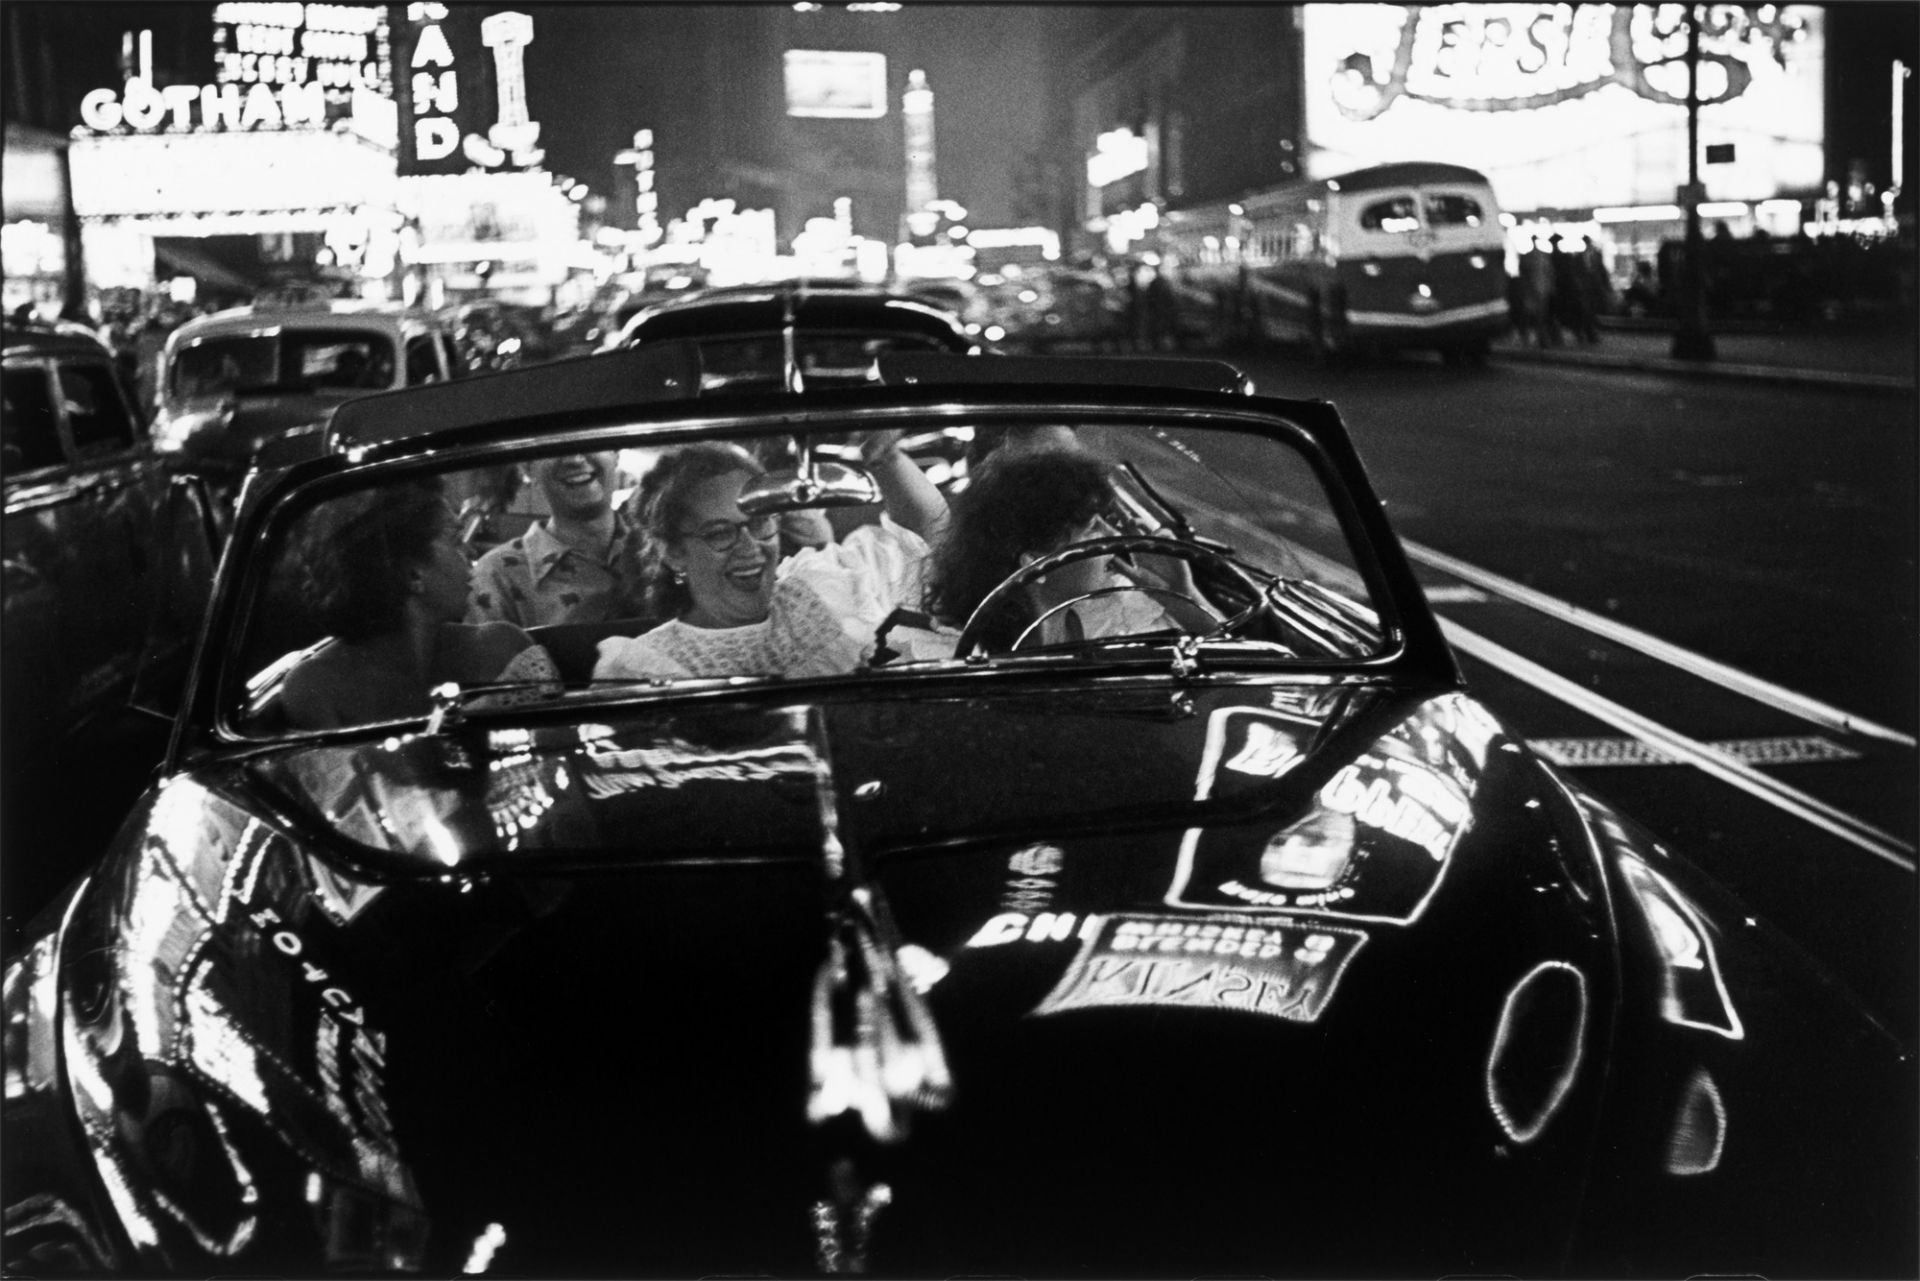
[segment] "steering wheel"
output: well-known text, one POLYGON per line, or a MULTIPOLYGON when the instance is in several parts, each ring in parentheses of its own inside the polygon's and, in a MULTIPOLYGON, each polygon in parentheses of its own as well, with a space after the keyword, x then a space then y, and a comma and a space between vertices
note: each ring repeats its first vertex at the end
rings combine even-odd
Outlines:
POLYGON ((1015 569, 983 598, 963 627, 955 643, 954 656, 962 659, 983 648, 979 636, 992 612, 1013 594, 1065 565, 1088 559, 1133 553, 1167 556, 1193 563, 1218 564, 1255 588, 1254 600, 1240 612, 1225 618, 1209 602, 1169 588, 1137 584, 1100 588, 1051 608, 1016 638, 1013 650, 1038 630, 1039 622, 1073 605, 1092 598, 1123 591, 1165 595, 1194 604, 1219 621, 1207 638, 1239 636, 1255 618, 1268 609, 1268 593, 1280 580, 1226 552, 1200 544, 1154 534, 1138 534, 1091 539, 1072 544, 1015 569))

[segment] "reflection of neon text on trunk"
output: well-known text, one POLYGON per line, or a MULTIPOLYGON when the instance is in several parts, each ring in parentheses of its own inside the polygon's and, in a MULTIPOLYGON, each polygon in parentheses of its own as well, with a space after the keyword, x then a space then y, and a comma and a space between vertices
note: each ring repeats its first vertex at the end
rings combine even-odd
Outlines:
POLYGON ((1443 860, 1469 814, 1466 800, 1443 785, 1431 774, 1406 771, 1391 779, 1375 758, 1364 758, 1339 770, 1320 791, 1320 799, 1328 808, 1352 815, 1359 821, 1421 847, 1436 861, 1443 860))

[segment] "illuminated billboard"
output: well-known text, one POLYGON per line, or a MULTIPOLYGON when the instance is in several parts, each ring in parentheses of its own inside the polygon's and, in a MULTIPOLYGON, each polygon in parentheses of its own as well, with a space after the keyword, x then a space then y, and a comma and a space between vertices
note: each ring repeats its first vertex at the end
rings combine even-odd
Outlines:
POLYGON ((387 12, 385 5, 280 2, 276 0, 222 0, 213 10, 216 81, 222 84, 321 85, 334 117, 346 114, 356 87, 390 97, 393 88, 387 12))
MULTIPOLYGON (((1416 159, 1461 163, 1488 173, 1503 206, 1520 211, 1670 203, 1686 178, 1686 6, 1495 4, 1389 5, 1305 5, 1303 23, 1307 173, 1318 179, 1370 164, 1416 159)), ((1734 159, 1701 168, 1709 199, 1750 201, 1818 191, 1823 175, 1824 17, 1817 6, 1700 6, 1700 147, 1731 146, 1734 159)))
POLYGON ((784 78, 787 112, 790 117, 876 119, 886 115, 886 57, 878 53, 808 50, 788 50, 784 56, 784 78))

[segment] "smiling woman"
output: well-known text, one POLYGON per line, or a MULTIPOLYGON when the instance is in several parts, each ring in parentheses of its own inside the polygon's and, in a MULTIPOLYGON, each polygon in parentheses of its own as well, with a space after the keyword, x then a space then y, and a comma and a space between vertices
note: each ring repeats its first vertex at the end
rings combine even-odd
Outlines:
POLYGON ((745 515, 740 504, 742 489, 766 470, 752 455, 734 445, 698 444, 668 452, 649 472, 631 503, 631 522, 638 535, 637 555, 651 602, 668 621, 638 637, 602 640, 595 679, 760 675, 819 676, 855 671, 876 651, 876 632, 898 608, 919 608, 923 567, 931 551, 925 537, 944 521, 946 500, 898 445, 900 432, 874 433, 860 449, 884 499, 880 521, 853 529, 844 540, 804 548, 783 561, 779 553, 779 520, 772 514, 745 515))

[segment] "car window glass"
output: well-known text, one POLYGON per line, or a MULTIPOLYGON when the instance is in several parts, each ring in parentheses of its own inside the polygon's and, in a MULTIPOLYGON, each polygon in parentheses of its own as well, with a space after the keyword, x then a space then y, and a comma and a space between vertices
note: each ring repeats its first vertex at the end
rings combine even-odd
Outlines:
POLYGON ((72 441, 78 456, 85 457, 125 450, 135 442, 135 429, 128 410, 110 369, 103 364, 63 364, 57 370, 72 441))
MULTIPOLYGON (((1131 423, 1034 428, 1025 424, 913 431, 902 448, 951 499, 976 501, 995 451, 1067 450, 1090 463, 1095 505, 1073 513, 1072 529, 1185 540, 1204 549, 1192 571, 1213 621, 1246 613, 1252 629, 1232 633, 1247 661, 1345 663, 1384 654, 1386 641, 1354 551, 1309 456, 1287 440, 1259 434, 1131 423), (987 461, 969 468, 960 456, 990 440, 987 461), (1257 609, 1264 589, 1286 598, 1272 613, 1257 609)), ((522 453, 431 474, 370 471, 354 488, 304 503, 275 519, 252 554, 265 572, 254 578, 224 686, 228 709, 250 733, 286 729, 282 681, 314 652, 345 668, 387 652, 375 635, 348 635, 389 605, 424 589, 445 621, 489 616, 479 594, 490 581, 501 593, 541 591, 510 568, 528 563, 525 543, 552 510, 542 496, 548 487, 590 481, 636 526, 639 514, 623 506, 670 447, 640 435, 601 443, 601 476, 586 477, 585 454, 557 455, 553 474, 522 453), (483 556, 501 577, 468 568, 483 556)), ((842 508, 809 516, 773 554, 786 559, 816 554, 806 536, 837 541, 832 563, 902 567, 898 590, 915 592, 946 546, 895 546, 876 509, 842 508)), ((1146 570, 1146 588, 1115 560, 1088 555, 1085 568, 1103 602, 1115 623, 1100 638, 1144 637, 1140 660, 1181 633, 1160 605, 1183 591, 1169 564, 1146 570)), ((620 542, 612 556, 621 583, 606 610, 585 622, 618 625, 600 636, 638 637, 677 616, 643 536, 620 542)), ((948 616, 952 627, 884 672, 850 662, 801 675, 887 678, 950 657, 959 626, 978 605, 976 600, 948 616)), ((874 592, 828 588, 819 597, 827 611, 853 610, 826 634, 852 636, 856 650, 883 620, 857 614, 874 592)), ((567 689, 591 693, 597 640, 566 650, 564 635, 553 643, 567 689)), ((772 472, 794 466, 793 436, 729 437, 772 472)), ((821 422, 813 439, 814 458, 859 466, 846 431, 821 422)), ((408 710, 347 723, 391 722, 426 713, 426 686, 404 694, 408 710)), ((742 521, 732 509, 703 511, 698 528, 722 528, 742 521)), ((773 678, 748 655, 720 676, 773 678)), ((497 678, 498 663, 465 675, 472 684, 497 678)), ((578 588, 572 577, 550 584, 556 600, 578 588)), ((991 587, 1020 564, 984 570, 991 587)), ((377 683, 349 673, 345 686, 356 691, 377 683)), ((521 617, 509 620, 540 628, 553 619, 521 617)), ((1062 532, 1066 542, 1105 535, 1062 532)), ((908 608, 939 609, 917 595, 908 608)))
POLYGON ((278 343, 274 337, 263 335, 238 335, 203 339, 184 346, 176 352, 171 377, 171 394, 181 398, 214 397, 227 393, 271 386, 276 382, 278 343))
POLYGON ((300 384, 317 388, 369 390, 391 388, 394 378, 394 351, 391 342, 382 335, 371 333, 345 333, 337 331, 283 334, 286 367, 300 384))
POLYGON ((1478 227, 1482 225, 1484 216, 1480 202, 1472 196, 1459 193, 1429 193, 1426 198, 1425 211, 1428 225, 1435 228, 1453 226, 1478 227))
POLYGON ((57 430, 57 421, 48 378, 44 367, 27 365, 4 370, 4 405, 0 407, 0 463, 9 472, 53 466, 65 461, 57 430))
POLYGON ((438 381, 441 376, 435 349, 434 335, 422 334, 408 340, 406 351, 406 381, 409 386, 438 381))
POLYGON ((1360 224, 1363 229, 1394 234, 1416 231, 1420 225, 1417 215, 1417 205, 1412 195, 1401 195, 1367 204, 1361 213, 1360 224))

